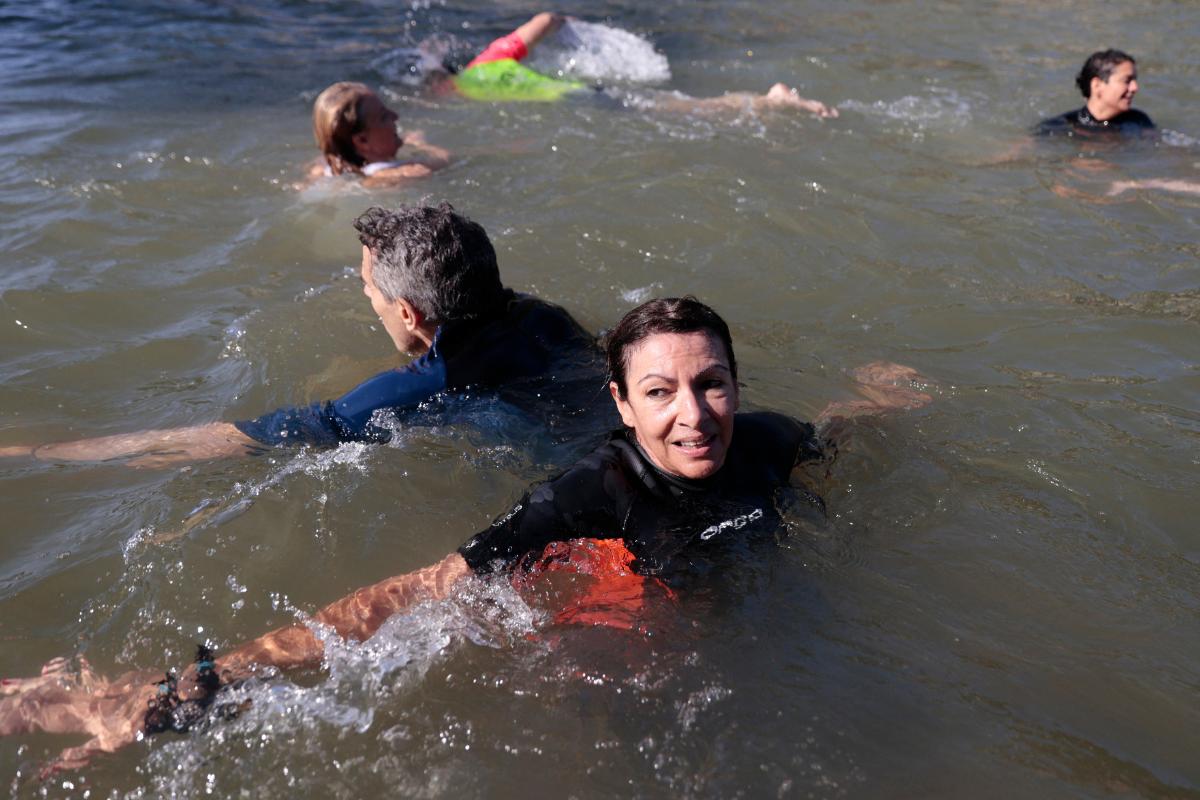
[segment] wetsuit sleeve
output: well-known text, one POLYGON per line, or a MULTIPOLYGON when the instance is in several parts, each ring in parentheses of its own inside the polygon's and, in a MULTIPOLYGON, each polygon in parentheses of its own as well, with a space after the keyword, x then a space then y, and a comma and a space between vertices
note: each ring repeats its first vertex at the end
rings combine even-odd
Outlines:
POLYGON ((811 422, 802 422, 788 418, 796 427, 799 438, 793 462, 793 466, 812 460, 817 460, 827 457, 829 453, 825 440, 817 434, 815 427, 811 422))
POLYGON ((627 483, 616 468, 589 457, 558 478, 537 487, 526 495, 509 511, 457 549, 474 572, 486 572, 498 565, 507 566, 526 553, 539 552, 552 542, 584 537, 602 539, 622 538, 621 497, 630 494, 627 483))
POLYGON ((425 356, 402 368, 381 373, 369 379, 337 400, 298 408, 292 407, 277 410, 252 420, 234 422, 237 428, 252 439, 271 446, 289 445, 332 446, 345 441, 388 441, 392 431, 373 423, 375 412, 382 410, 398 410, 417 405, 447 387, 445 364, 441 359, 425 356))

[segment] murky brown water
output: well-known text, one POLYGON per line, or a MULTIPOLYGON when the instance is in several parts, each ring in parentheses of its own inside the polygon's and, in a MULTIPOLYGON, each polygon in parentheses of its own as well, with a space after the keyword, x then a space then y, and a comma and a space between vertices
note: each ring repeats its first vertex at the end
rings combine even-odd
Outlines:
MULTIPOLYGON (((379 796, 1198 797, 1200 352, 1200 201, 1149 192, 1101 199, 1112 179, 1199 175, 1194 5, 663 2, 567 5, 564 10, 642 34, 670 59, 672 88, 701 96, 794 80, 803 93, 841 106, 838 121, 792 114, 694 120, 584 101, 528 108, 429 99, 393 77, 388 54, 441 30, 480 44, 541 8, 510 3, 481 7, 273 1, 261 4, 38 3, 0 10, 0 142, 8 164, 0 181, 0 445, 248 417, 278 405, 332 396, 395 361, 353 275, 359 249, 349 222, 368 205, 447 198, 493 234, 507 283, 563 304, 598 331, 646 296, 695 292, 731 320, 749 403, 806 417, 851 389, 843 370, 879 357, 915 365, 941 385, 934 406, 858 430, 827 488, 829 520, 796 519, 784 546, 696 591, 649 641, 606 631, 545 628, 505 589, 398 619, 367 646, 335 651, 329 677, 299 674, 256 689, 250 713, 205 733, 143 743, 65 779, 39 786, 28 774, 66 741, 45 736, 0 741, 0 768, 17 796, 379 796), (314 93, 337 78, 383 84, 405 123, 462 155, 447 173, 393 192, 288 188, 311 153, 307 112, 314 93), (1140 57, 1141 107, 1172 133, 1168 143, 1106 148, 1047 142, 1001 161, 1035 120, 1079 105, 1071 79, 1087 52, 1112 43, 1140 57)), ((481 399, 449 407, 387 447, 355 447, 146 472, 115 466, 0 463, 0 675, 29 674, 54 655, 83 653, 102 671, 183 664, 194 641, 239 642, 366 583, 437 560, 534 482, 579 454, 591 431, 532 447, 528 419, 481 399)))

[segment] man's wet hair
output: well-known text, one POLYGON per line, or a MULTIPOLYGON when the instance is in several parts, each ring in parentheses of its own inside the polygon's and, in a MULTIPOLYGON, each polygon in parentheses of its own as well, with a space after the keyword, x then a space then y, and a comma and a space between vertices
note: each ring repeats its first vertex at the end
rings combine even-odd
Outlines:
POLYGON ((605 347, 610 380, 616 383, 621 399, 627 396, 626 374, 632 349, 649 336, 661 333, 683 334, 697 332, 710 333, 724 345, 733 382, 737 381, 737 369, 730 331, 724 320, 712 309, 691 295, 678 298, 660 298, 649 301, 629 311, 605 337, 605 347))
POLYGON ((1136 60, 1125 52, 1115 49, 1108 49, 1103 51, 1097 51, 1089 56, 1076 78, 1076 83, 1084 98, 1090 98, 1091 81, 1094 77, 1106 82, 1117 67, 1122 63, 1129 62, 1136 65, 1136 60))
POLYGON ((494 248, 482 227, 456 212, 448 202, 435 206, 402 206, 396 209, 370 208, 354 221, 360 240, 372 253, 372 279, 384 297, 393 302, 403 298, 431 322, 440 323, 477 318, 493 312, 503 294, 494 248))

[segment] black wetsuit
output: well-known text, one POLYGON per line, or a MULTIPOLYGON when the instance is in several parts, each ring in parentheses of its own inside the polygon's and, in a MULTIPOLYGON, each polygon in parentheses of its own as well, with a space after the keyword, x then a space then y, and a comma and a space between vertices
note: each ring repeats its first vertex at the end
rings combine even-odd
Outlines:
POLYGON ((1154 123, 1145 113, 1135 109, 1123 112, 1107 120, 1099 121, 1093 118, 1086 106, 1078 110, 1067 112, 1061 115, 1044 120, 1033 129, 1033 134, 1041 136, 1105 136, 1119 134, 1129 136, 1139 136, 1156 129, 1154 123))
MULTIPOLYGON (((330 446, 345 441, 387 441, 391 430, 376 423, 376 411, 412 408, 442 391, 475 388, 514 389, 526 379, 553 379, 555 370, 594 372, 596 384, 600 379, 595 341, 564 309, 533 297, 508 291, 494 314, 484 318, 443 324, 438 328, 429 351, 406 366, 374 376, 335 401, 280 409, 255 419, 233 423, 246 435, 266 445, 301 444, 330 446)), ((538 396, 537 391, 524 391, 522 397, 538 396)))
MULTIPOLYGON (((510 565, 527 552, 540 552, 548 543, 578 538, 621 539, 637 560, 633 567, 641 574, 658 574, 687 567, 690 559, 705 550, 757 533, 775 533, 781 522, 775 503, 777 491, 786 486, 795 464, 823 456, 823 448, 812 426, 780 414, 760 412, 736 415, 732 441, 722 468, 706 480, 688 480, 667 474, 654 467, 627 431, 617 431, 608 441, 558 477, 536 487, 490 527, 473 537, 458 550, 475 572, 510 565)), ((822 501, 813 494, 805 497, 819 507, 822 501)))

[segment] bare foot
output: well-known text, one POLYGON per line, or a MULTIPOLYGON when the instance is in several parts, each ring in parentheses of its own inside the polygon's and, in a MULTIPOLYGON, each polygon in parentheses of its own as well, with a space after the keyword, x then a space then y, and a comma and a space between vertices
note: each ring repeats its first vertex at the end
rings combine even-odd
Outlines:
POLYGON ((764 97, 768 105, 774 107, 793 107, 808 111, 822 118, 835 118, 839 115, 836 108, 827 106, 821 102, 801 97, 796 90, 783 83, 775 83, 768 91, 764 97))

